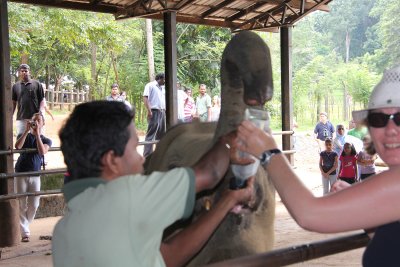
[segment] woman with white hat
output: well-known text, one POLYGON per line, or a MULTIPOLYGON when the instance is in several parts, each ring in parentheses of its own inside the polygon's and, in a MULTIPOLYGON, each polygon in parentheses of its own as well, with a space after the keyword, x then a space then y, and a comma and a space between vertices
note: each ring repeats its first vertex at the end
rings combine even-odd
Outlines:
POLYGON ((299 225, 308 230, 324 233, 329 233, 372 228, 377 227, 373 238, 368 245, 363 257, 363 266, 400 266, 400 206, 400 145, 400 65, 385 72, 382 79, 372 92, 367 109, 353 112, 354 121, 366 123, 374 145, 381 159, 388 165, 389 169, 363 182, 344 189, 336 193, 317 198, 305 187, 293 171, 285 157, 280 151, 271 134, 263 132, 248 121, 243 121, 238 130, 237 148, 258 157, 272 179, 281 198, 291 214, 299 225))

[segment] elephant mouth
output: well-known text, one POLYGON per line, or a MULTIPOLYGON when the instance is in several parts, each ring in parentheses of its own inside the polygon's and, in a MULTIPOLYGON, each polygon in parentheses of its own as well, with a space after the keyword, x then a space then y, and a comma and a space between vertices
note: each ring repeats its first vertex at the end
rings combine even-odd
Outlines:
POLYGON ((260 101, 260 99, 259 99, 248 98, 244 99, 245 104, 250 107, 263 107, 265 105, 266 99, 264 102, 260 101))

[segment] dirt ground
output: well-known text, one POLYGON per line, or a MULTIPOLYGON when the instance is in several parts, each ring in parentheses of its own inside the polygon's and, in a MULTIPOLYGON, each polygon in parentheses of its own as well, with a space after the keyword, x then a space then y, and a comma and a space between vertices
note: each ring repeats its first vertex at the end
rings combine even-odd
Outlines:
MULTIPOLYGON (((33 222, 32 229, 32 241, 12 248, 8 248, 0 250, 0 265, 5 267, 8 266, 52 266, 51 261, 51 242, 47 240, 39 240, 39 236, 50 236, 54 226, 60 217, 53 217, 51 218, 38 219, 33 222)), ((296 136, 295 148, 298 150, 295 156, 295 161, 294 168, 305 185, 317 196, 322 196, 322 189, 318 167, 318 148, 310 133, 304 132, 298 132, 296 136)), ((345 235, 350 233, 334 234, 319 234, 306 231, 300 228, 290 216, 278 196, 276 202, 275 241, 275 248, 282 248, 291 247, 313 242, 345 235)), ((361 266, 361 259, 364 248, 350 251, 290 266, 361 266)), ((46 136, 50 137, 53 141, 53 146, 57 147, 60 145, 57 134, 67 115, 56 115, 54 121, 47 117, 46 132, 46 136)), ((49 152, 47 157, 48 163, 48 169, 64 167, 63 159, 60 152, 49 152)), ((144 140, 142 135, 139 140, 144 140)), ((140 146, 139 150, 143 150, 140 146)))

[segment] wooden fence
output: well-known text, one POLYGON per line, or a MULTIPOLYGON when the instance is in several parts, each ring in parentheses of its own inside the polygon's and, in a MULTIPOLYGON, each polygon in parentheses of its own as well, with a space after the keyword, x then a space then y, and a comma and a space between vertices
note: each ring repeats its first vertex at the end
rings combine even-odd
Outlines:
POLYGON ((89 92, 84 90, 79 90, 75 89, 71 90, 59 90, 57 91, 45 89, 45 96, 47 104, 48 105, 50 109, 54 109, 54 107, 59 105, 61 111, 62 110, 67 106, 68 110, 71 111, 75 105, 79 104, 80 103, 87 102, 89 99, 89 92))

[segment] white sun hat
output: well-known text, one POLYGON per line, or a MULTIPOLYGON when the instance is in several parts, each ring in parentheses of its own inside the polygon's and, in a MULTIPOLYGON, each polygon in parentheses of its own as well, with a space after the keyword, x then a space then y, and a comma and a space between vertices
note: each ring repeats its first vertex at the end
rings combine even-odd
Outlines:
POLYGON ((400 65, 397 66, 385 71, 381 80, 374 88, 371 94, 369 101, 368 108, 363 110, 355 111, 352 112, 353 120, 359 123, 364 122, 370 110, 378 109, 383 108, 387 108, 400 107, 400 65))

